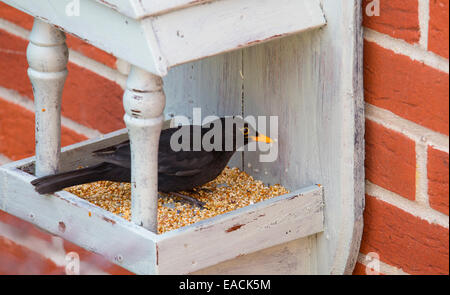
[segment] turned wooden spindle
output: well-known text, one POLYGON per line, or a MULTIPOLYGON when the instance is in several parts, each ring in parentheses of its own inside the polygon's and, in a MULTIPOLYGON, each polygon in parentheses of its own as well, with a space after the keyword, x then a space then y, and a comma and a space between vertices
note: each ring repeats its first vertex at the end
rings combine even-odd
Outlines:
POLYGON ((30 42, 27 49, 27 59, 29 64, 28 75, 33 87, 35 110, 36 169, 35 174, 39 177, 52 174, 58 171, 60 154, 61 141, 61 110, 62 92, 67 75, 68 49, 65 42, 65 34, 53 26, 46 23, 36 18, 30 36, 30 42))
POLYGON ((133 66, 129 75, 126 88, 124 95, 124 107, 126 112, 124 119, 126 123, 131 144, 131 164, 132 186, 132 201, 131 210, 133 222, 150 230, 156 233, 157 229, 158 181, 158 147, 160 134, 163 123, 163 112, 165 105, 165 95, 162 88, 163 84, 161 77, 149 73, 137 67, 133 66))

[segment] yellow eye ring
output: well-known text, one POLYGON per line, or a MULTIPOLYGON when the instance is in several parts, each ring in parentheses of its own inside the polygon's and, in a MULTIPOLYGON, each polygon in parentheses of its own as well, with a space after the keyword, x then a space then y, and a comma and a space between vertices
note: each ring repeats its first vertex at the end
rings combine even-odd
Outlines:
POLYGON ((245 128, 240 129, 241 131, 244 135, 248 135, 249 133, 249 128, 247 127, 243 127, 245 128))

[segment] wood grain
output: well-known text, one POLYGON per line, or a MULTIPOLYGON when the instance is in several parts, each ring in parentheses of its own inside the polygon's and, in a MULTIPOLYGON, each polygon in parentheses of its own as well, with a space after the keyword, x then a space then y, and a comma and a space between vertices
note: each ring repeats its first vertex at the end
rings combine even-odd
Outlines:
POLYGON ((181 64, 265 42, 288 35, 325 25, 325 20, 318 0, 234 0, 196 1, 176 0, 165 1, 161 0, 146 1, 88 0, 79 0, 80 12, 78 16, 67 16, 66 11, 68 5, 73 5, 72 0, 42 0, 38 1, 20 0, 3 0, 4 2, 40 19, 55 25, 61 29, 81 38, 86 42, 159 76, 166 76, 170 67, 181 64), (95 30, 91 29, 95 24, 95 30), (98 21, 100 16, 102 21, 98 21))
POLYGON ((158 263, 159 274, 180 274, 189 273, 218 263, 227 260, 280 244, 321 232, 323 228, 323 214, 322 189, 316 186, 312 186, 291 193, 249 206, 197 223, 193 226, 170 232, 163 235, 162 240, 157 243, 159 264, 158 263))
POLYGON ((342 1, 324 0, 321 4, 328 22, 326 27, 244 50, 244 114, 249 115, 277 115, 279 122, 278 137, 279 158, 274 163, 260 163, 258 153, 248 152, 244 153, 244 166, 247 172, 268 183, 280 183, 290 189, 318 183, 324 185, 326 231, 318 237, 318 245, 315 249, 318 260, 318 273, 351 273, 356 259, 362 231, 362 214, 364 206, 364 137, 362 79, 362 39, 360 23, 360 1, 342 1))
MULTIPOLYGON (((8 164, 0 168, 0 209, 34 224, 48 232, 57 235, 86 249, 102 255, 112 262, 139 274, 162 274, 187 273, 202 269, 236 257, 242 257, 253 252, 288 242, 323 231, 323 189, 317 186, 307 187, 291 193, 264 201, 175 230, 159 235, 102 209, 65 191, 49 195, 39 195, 30 183, 36 177, 17 168, 32 165, 34 157, 8 164)), ((289 271, 296 272, 291 267, 289 271)))

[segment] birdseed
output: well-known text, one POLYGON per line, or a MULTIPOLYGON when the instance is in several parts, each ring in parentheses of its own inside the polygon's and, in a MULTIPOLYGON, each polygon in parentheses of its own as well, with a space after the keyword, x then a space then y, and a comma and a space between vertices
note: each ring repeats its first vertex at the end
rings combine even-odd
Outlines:
MULTIPOLYGON (((206 219, 284 194, 289 193, 287 189, 278 184, 270 186, 265 186, 262 181, 256 180, 251 176, 237 168, 232 168, 226 167, 220 175, 214 180, 195 190, 195 192, 178 192, 194 198, 205 203, 203 210, 197 206, 185 202, 179 197, 166 194, 167 198, 158 198, 158 233, 161 234, 206 219)), ((120 183, 108 181, 100 181, 66 188, 65 190, 102 208, 120 216, 127 220, 131 221, 131 187, 130 183, 120 183)))

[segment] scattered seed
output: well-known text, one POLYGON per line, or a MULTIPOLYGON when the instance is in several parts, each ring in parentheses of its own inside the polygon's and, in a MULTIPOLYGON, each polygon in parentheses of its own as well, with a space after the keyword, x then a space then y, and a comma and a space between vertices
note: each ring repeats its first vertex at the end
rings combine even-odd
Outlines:
MULTIPOLYGON (((168 198, 158 198, 158 233, 162 233, 195 223, 199 221, 278 196, 289 193, 287 189, 278 184, 271 186, 266 186, 260 181, 255 179, 237 168, 231 168, 227 167, 216 179, 206 184, 195 192, 179 192, 185 195, 195 198, 205 203, 205 210, 200 210, 195 206, 181 202, 181 200, 175 196, 168 198)), ((131 187, 130 183, 119 183, 108 181, 97 182, 70 187, 65 190, 127 220, 131 221, 131 187)))

